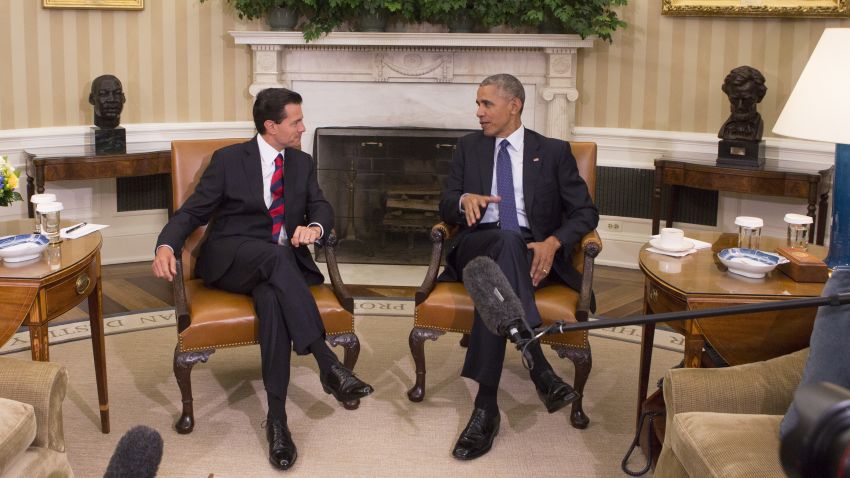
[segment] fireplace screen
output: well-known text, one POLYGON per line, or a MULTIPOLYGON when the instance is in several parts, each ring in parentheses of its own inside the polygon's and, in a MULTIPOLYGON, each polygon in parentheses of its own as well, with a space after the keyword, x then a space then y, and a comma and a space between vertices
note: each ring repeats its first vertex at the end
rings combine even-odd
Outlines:
MULTIPOLYGON (((335 212, 335 229, 340 241, 337 251, 339 261, 348 263, 427 264, 430 256, 431 244, 429 237, 430 228, 439 221, 438 209, 439 199, 449 171, 452 155, 458 138, 472 131, 422 128, 404 128, 330 127, 317 129, 314 141, 314 157, 317 162, 319 183, 335 212)), ((323 260, 320 252, 318 259, 323 260)))

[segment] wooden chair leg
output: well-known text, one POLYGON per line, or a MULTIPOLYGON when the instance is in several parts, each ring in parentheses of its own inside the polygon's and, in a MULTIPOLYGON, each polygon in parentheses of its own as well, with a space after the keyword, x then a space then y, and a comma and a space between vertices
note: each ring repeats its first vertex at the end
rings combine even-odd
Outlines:
POLYGON ((415 365, 415 370, 416 377, 414 386, 408 390, 407 395, 410 401, 416 402, 420 402, 424 399, 425 393, 425 377, 426 373, 424 349, 424 343, 426 339, 434 341, 445 333, 442 331, 425 328, 414 327, 409 336, 409 345, 415 365))
POLYGON ((574 428, 583 429, 587 428, 590 420, 583 410, 583 403, 584 391, 592 366, 592 354, 589 346, 585 349, 580 349, 569 347, 552 345, 552 348, 557 351, 560 358, 568 358, 573 362, 575 371, 574 382, 574 387, 581 396, 577 401, 573 402, 571 412, 570 419, 571 423, 574 428))
POLYGON ((468 348, 468 346, 470 338, 470 334, 466 333, 464 334, 463 334, 459 342, 459 345, 464 348, 468 348))
MULTIPOLYGON (((353 370, 357 362, 359 356, 360 348, 359 338, 353 333, 344 333, 336 335, 328 336, 328 342, 333 346, 342 346, 344 349, 344 358, 343 363, 346 368, 353 370)), ((353 410, 359 408, 360 400, 355 399, 347 402, 341 402, 344 408, 348 410, 353 410)))
POLYGON ((193 432, 194 424, 193 399, 191 384, 191 372, 194 365, 199 362, 206 363, 210 355, 215 352, 215 349, 211 349, 200 351, 180 352, 178 347, 175 347, 173 366, 174 374, 181 392, 183 408, 181 416, 175 424, 175 428, 179 434, 187 434, 193 432))

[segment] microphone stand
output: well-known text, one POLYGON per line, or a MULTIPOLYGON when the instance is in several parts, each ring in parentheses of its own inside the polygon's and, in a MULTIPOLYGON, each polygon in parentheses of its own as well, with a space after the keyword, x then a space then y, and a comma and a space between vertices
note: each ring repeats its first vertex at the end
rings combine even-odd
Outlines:
POLYGON ((534 328, 534 335, 529 341, 539 340, 544 335, 558 334, 573 331, 616 327, 630 325, 644 325, 665 322, 703 318, 708 318, 739 314, 824 306, 836 306, 850 304, 850 293, 842 293, 828 296, 777 301, 767 303, 751 304, 699 310, 663 313, 620 318, 595 317, 594 322, 587 322, 567 323, 561 320, 545 327, 534 328))

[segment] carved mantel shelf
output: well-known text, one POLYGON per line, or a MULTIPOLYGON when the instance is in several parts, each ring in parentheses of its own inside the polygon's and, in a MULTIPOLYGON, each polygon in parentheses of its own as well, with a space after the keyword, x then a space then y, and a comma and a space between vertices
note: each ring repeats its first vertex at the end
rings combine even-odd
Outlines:
POLYGON ((578 91, 576 87, 577 53, 579 49, 593 47, 593 38, 582 39, 577 35, 543 34, 348 32, 334 32, 308 43, 299 32, 249 31, 230 31, 237 45, 250 45, 253 55, 252 84, 247 88, 252 96, 269 87, 292 87, 293 82, 314 82, 407 83, 412 88, 425 85, 444 84, 473 85, 496 72, 509 72, 520 78, 533 95, 525 103, 534 102, 534 118, 529 122, 548 136, 570 139, 578 91))
POLYGON ((526 48, 539 50, 551 48, 584 48, 593 46, 593 39, 582 39, 577 35, 549 34, 504 34, 482 33, 414 33, 392 32, 371 33, 367 32, 333 32, 317 40, 306 42, 300 32, 248 31, 230 31, 236 44, 259 45, 277 45, 289 47, 300 46, 315 48, 344 46, 351 47, 460 48, 507 49, 526 48))

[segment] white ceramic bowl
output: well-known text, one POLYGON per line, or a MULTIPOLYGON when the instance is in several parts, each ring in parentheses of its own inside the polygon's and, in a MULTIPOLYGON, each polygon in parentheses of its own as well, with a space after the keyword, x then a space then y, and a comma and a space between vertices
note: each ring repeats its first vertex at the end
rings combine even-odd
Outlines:
POLYGON ((46 248, 49 241, 46 236, 39 234, 21 234, 23 235, 9 236, 0 238, 0 257, 6 262, 20 262, 34 259, 40 257, 42 251, 46 248))
POLYGON ((718 253, 718 257, 723 264, 727 266, 729 272, 752 278, 762 278, 767 273, 771 271, 778 265, 788 262, 786 258, 773 254, 753 249, 737 248, 731 248, 722 250, 718 253))

